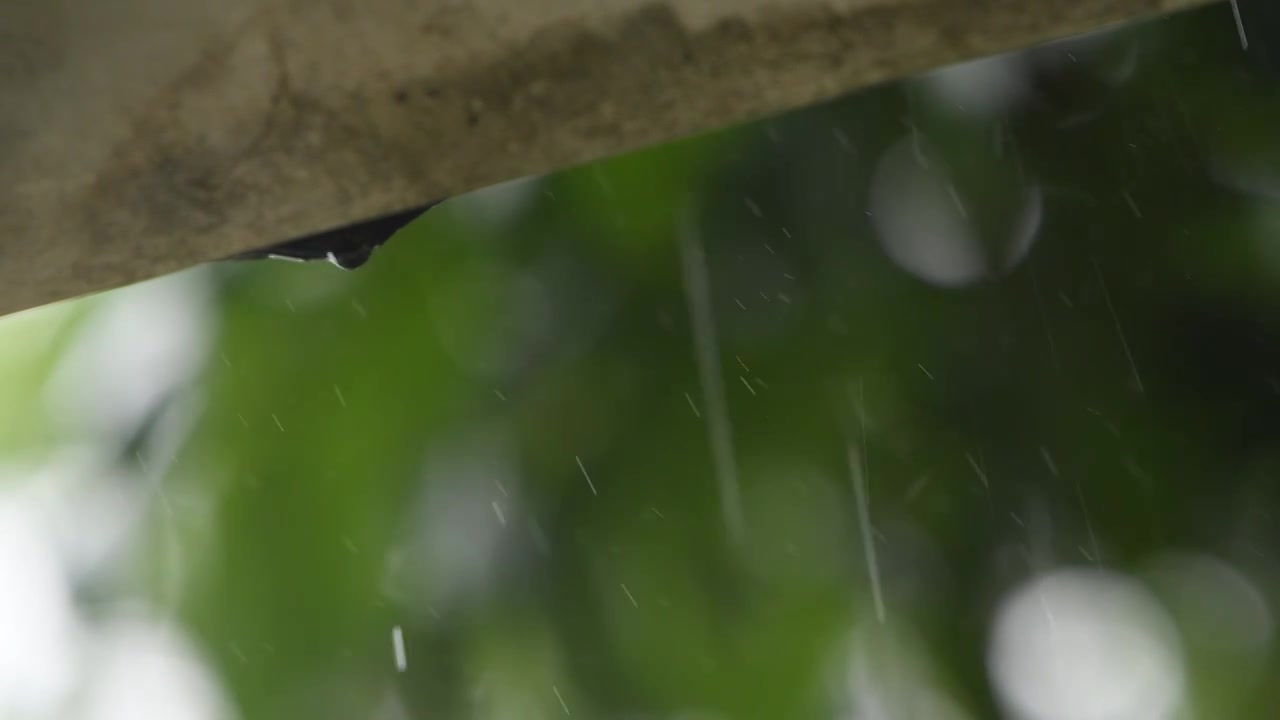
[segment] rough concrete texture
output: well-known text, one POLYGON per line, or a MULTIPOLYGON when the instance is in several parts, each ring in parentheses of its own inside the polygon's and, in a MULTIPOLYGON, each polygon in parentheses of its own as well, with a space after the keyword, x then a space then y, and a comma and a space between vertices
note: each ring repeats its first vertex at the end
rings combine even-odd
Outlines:
POLYGON ((7 0, 0 4, 0 314, 108 288, 512 178, 540 173, 822 100, 858 87, 932 67, 1205 2, 1201 0, 692 0, 670 3, 635 0, 223 0, 215 4, 186 0, 7 0))

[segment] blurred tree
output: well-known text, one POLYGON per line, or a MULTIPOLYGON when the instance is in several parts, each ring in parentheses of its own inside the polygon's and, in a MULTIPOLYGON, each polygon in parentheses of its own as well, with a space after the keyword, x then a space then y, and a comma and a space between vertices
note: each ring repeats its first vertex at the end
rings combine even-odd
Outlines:
MULTIPOLYGON (((406 228, 358 273, 273 263, 202 268, 166 281, 194 299, 189 319, 206 342, 188 378, 115 333, 94 382, 178 378, 112 439, 129 470, 94 480, 134 489, 139 515, 115 571, 86 598, 88 625, 138 601, 190 632, 242 718, 593 717, 1175 717, 1267 717, 1278 702, 1274 635, 1280 411, 1279 216, 1280 95, 1270 72, 1242 49, 1227 5, 946 70, 763 122, 452 200, 406 228), (1057 604, 1062 655, 1037 654, 1017 601, 1028 587, 1057 604), (700 369, 691 311, 705 282, 720 356, 700 369), (724 487, 740 492, 744 534, 736 543, 723 521, 724 487), (680 236, 706 254, 706 277, 681 266, 680 236), (397 672, 391 637, 401 627, 408 665, 397 672), (732 468, 711 448, 730 438, 732 468)), ((71 437, 44 401, 66 379, 48 368, 92 350, 74 343, 139 288, 5 320, 3 450, 12 457, 43 458, 71 437)), ((162 333, 153 310, 167 295, 140 295, 127 313, 137 334, 162 333)), ((1268 27, 1250 28, 1252 48, 1271 40, 1268 27)))

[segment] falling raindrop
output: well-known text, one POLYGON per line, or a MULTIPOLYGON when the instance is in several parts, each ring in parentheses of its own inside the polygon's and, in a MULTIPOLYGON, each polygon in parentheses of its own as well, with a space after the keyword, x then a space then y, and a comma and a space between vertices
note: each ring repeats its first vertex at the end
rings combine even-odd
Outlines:
POLYGON ((859 525, 868 575, 870 579, 874 604, 877 620, 881 623, 885 622, 885 607, 882 593, 880 575, 875 543, 872 532, 863 460, 857 448, 851 443, 847 450, 849 466, 853 482, 859 521, 859 525))
POLYGON ((402 628, 398 625, 392 628, 392 641, 395 664, 397 671, 402 673, 406 671, 407 667, 407 659, 402 628))
POLYGON ((1249 46, 1248 40, 1238 5, 1238 0, 1231 0, 1231 6, 1236 24, 1242 48, 1242 49, 1247 50, 1249 46))
POLYGON ((701 415, 693 399, 687 391, 684 395, 687 401, 690 408, 695 416, 700 419, 701 415))
POLYGON ((557 686, 553 685, 552 687, 553 691, 563 710, 566 716, 570 716, 571 713, 567 704, 557 686))
POLYGON ((1111 297, 1099 265, 1095 259, 1093 266, 1101 287, 1104 300, 1113 321, 1123 351, 1130 368, 1139 393, 1145 393, 1145 387, 1140 375, 1118 315, 1112 302, 1111 297))
POLYGON ((720 363, 705 254, 691 216, 683 219, 679 235, 684 285, 694 334, 695 356, 705 406, 709 414, 707 426, 723 519, 731 541, 739 545, 745 537, 745 525, 732 436, 720 363))
POLYGON ((599 496, 596 488, 580 457, 575 455, 575 460, 593 495, 599 496))

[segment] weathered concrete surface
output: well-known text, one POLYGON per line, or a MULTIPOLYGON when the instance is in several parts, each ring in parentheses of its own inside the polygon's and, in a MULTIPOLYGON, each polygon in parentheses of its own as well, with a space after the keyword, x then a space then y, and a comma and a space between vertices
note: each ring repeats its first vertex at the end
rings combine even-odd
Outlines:
POLYGON ((1105 24, 1203 4, 1204 0, 691 0, 667 4, 648 0, 320 0, 6 0, 0 3, 0 314, 137 280, 519 176, 535 174, 825 99, 854 88, 934 66, 1097 28, 1105 24))

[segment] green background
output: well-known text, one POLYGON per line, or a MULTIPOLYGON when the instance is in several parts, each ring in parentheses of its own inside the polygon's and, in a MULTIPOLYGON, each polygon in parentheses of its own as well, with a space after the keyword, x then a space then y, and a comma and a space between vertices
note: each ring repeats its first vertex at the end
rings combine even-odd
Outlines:
MULTIPOLYGON (((1010 57, 1023 84, 1017 101, 987 112, 944 99, 933 78, 894 84, 758 123, 450 200, 407 227, 358 272, 271 262, 218 265, 0 321, 0 448, 11 494, 49 487, 54 509, 83 505, 128 519, 89 565, 66 569, 66 583, 86 634, 129 612, 179 632, 239 718, 531 718, 572 717, 699 718, 947 717, 912 704, 926 687, 958 717, 1001 716, 986 658, 1000 600, 1036 574, 1067 565, 1136 578, 1173 618, 1185 667, 1183 717, 1274 717, 1280 685, 1269 624, 1247 647, 1216 643, 1235 613, 1213 583, 1162 584, 1160 570, 1189 552, 1229 567, 1269 609, 1280 596, 1276 512, 1280 487, 1280 95, 1260 24, 1247 54, 1224 5, 1010 57), (966 228, 1001 259, 1032 196, 1042 205, 1027 254, 944 288, 895 263, 872 213, 878 166, 901 142, 922 148, 924 172, 955 189, 966 228), (728 531, 707 426, 718 419, 700 381, 680 239, 703 248, 744 526, 740 541, 728 531), (878 622, 848 452, 863 460, 886 621, 878 622), (858 663, 866 663, 888 715, 868 711, 858 663), (397 672, 390 633, 403 628, 408 666, 397 672), (95 493, 107 487, 123 496, 118 513, 95 493), (68 447, 88 455, 68 471, 68 447)), ((93 693, 71 690, 56 716, 87 712, 93 693)), ((73 686, 103 671, 86 659, 73 686)), ((921 199, 918 216, 945 212, 921 199)))

